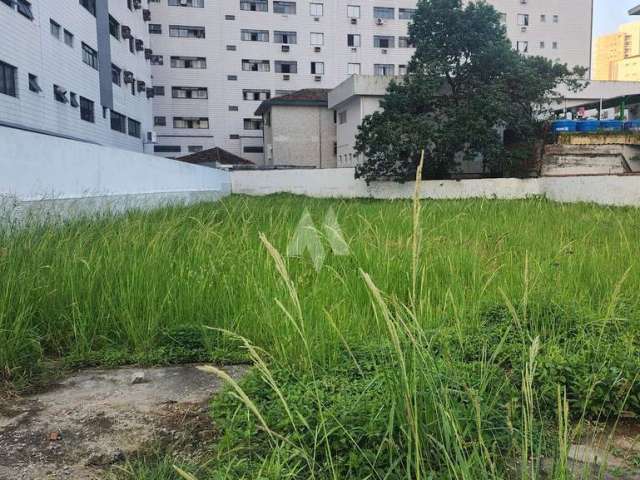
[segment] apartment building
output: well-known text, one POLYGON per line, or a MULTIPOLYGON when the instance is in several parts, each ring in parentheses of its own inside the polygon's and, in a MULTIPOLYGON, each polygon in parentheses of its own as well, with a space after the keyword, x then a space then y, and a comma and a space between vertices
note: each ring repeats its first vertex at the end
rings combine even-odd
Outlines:
POLYGON ((144 151, 148 131, 152 131, 152 96, 148 23, 152 17, 140 0, 0 0, 0 129, 9 126, 136 151, 144 151))
MULTIPOLYGON (((153 50, 152 65, 155 92, 154 107, 154 129, 158 135, 157 154, 176 157, 218 146, 263 166, 265 162, 261 119, 254 114, 262 101, 303 89, 332 89, 352 75, 403 75, 414 50, 409 43, 407 29, 416 5, 416 0, 302 0, 290 1, 266 0, 152 0, 149 5, 154 19, 149 25, 153 50)), ((573 65, 590 66, 592 0, 490 0, 502 14, 514 47, 526 54, 541 55, 573 65)))
POLYGON ((620 25, 617 32, 597 37, 594 63, 594 80, 613 81, 640 81, 640 22, 631 22, 620 25))

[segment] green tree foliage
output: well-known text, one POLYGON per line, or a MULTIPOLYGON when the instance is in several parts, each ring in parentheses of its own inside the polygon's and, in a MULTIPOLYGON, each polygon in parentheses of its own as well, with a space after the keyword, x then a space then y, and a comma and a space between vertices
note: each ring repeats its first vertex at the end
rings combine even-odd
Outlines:
POLYGON ((421 0, 409 30, 410 38, 417 50, 409 64, 407 75, 401 80, 392 82, 381 104, 382 110, 365 117, 356 140, 356 151, 367 159, 356 170, 356 177, 369 181, 380 179, 404 181, 414 176, 422 148, 426 151, 424 177, 429 178, 448 178, 455 172, 461 161, 482 157, 486 173, 504 175, 518 156, 516 151, 504 147, 501 127, 506 127, 513 143, 530 142, 540 131, 539 120, 549 107, 549 100, 558 85, 563 84, 574 90, 581 88, 586 69, 579 67, 572 69, 541 57, 524 56, 513 49, 497 11, 483 1, 463 4, 461 0, 421 0))

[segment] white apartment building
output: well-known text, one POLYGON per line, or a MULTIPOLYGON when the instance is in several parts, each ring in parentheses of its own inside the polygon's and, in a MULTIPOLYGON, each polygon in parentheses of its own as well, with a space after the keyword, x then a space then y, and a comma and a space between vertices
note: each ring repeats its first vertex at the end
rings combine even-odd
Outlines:
POLYGON ((151 14, 141 0, 0 0, 0 128, 18 128, 136 151, 144 151, 148 131, 152 132, 152 96, 148 23, 151 14))
MULTIPOLYGON (((154 129, 158 135, 157 154, 175 157, 213 147, 220 147, 260 165, 264 164, 262 125, 255 112, 262 100, 305 88, 333 88, 352 75, 402 75, 414 51, 408 43, 407 28, 416 5, 416 0, 150 0, 153 21, 149 25, 153 50, 152 69, 156 97, 154 101, 154 129)), ((592 0, 489 0, 502 14, 514 47, 527 54, 541 55, 573 65, 589 66, 591 56, 592 0)))

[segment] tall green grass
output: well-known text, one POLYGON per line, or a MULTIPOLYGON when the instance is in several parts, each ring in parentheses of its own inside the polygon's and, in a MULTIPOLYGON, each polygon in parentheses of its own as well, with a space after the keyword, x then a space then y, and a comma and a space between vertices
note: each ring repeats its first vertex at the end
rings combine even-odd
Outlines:
MULTIPOLYGON (((240 350, 256 367, 253 374, 214 404, 214 414, 224 433, 209 470, 211 478, 344 478, 417 479, 540 478, 545 457, 554 458, 553 479, 569 478, 566 451, 582 419, 611 420, 627 409, 640 414, 640 394, 636 380, 640 345, 639 264, 640 218, 636 209, 556 204, 539 198, 523 201, 482 200, 410 202, 316 200, 290 196, 251 198, 234 196, 217 203, 79 220, 62 225, 33 225, 0 232, 0 368, 4 377, 16 383, 28 382, 46 359, 61 358, 78 363, 155 362, 228 358, 240 350), (319 227, 328 209, 333 208, 350 250, 350 256, 329 255, 318 272, 308 257, 288 258, 283 256, 306 209, 319 227)), ((162 478, 170 475, 164 463, 162 478)))

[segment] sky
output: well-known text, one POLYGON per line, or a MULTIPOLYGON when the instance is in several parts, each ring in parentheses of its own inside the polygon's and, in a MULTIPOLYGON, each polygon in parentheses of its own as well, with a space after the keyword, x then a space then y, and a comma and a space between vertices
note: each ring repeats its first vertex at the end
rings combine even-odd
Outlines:
POLYGON ((603 34, 612 33, 617 30, 618 25, 631 21, 640 21, 640 16, 631 16, 627 15, 627 11, 631 8, 640 4, 640 0, 594 0, 594 39, 603 34))

